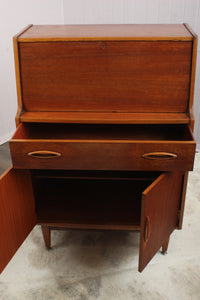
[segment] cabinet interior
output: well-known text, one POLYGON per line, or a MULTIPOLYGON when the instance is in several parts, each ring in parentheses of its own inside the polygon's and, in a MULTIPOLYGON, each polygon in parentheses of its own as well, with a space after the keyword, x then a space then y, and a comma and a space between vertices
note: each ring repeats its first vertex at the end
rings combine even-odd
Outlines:
POLYGON ((48 224, 52 226, 60 225, 76 228, 110 229, 127 230, 140 230, 141 200, 142 193, 160 174, 160 172, 138 172, 84 171, 68 171, 52 170, 48 171, 38 170, 32 171, 32 178, 35 195, 35 200, 37 220, 39 224, 48 224))
POLYGON ((57 139, 78 140, 146 140, 144 139, 153 140, 159 140, 190 141, 194 140, 190 131, 190 130, 186 124, 142 124, 138 125, 123 124, 61 124, 39 123, 21 123, 13 137, 14 140, 23 139, 44 139, 53 140, 57 139))

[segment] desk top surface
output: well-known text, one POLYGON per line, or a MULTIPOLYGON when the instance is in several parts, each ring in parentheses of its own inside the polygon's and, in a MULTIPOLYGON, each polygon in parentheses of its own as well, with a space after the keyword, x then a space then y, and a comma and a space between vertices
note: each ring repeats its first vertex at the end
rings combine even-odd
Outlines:
POLYGON ((101 39, 106 40, 181 40, 188 41, 193 39, 193 35, 184 24, 117 24, 111 25, 31 25, 25 31, 18 35, 18 41, 28 42, 42 40, 40 41, 55 40, 97 40, 101 39))

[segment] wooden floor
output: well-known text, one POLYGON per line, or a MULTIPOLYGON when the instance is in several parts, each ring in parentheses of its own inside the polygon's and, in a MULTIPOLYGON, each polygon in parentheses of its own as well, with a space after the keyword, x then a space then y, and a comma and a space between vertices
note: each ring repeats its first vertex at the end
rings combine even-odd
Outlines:
POLYGON ((0 175, 12 164, 11 159, 9 147, 9 143, 7 143, 9 142, 5 143, 1 145, 0 146, 0 175))

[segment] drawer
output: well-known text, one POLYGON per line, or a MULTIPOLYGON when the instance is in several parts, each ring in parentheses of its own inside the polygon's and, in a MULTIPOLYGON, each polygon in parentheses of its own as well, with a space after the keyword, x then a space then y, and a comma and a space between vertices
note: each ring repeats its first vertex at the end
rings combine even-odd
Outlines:
POLYGON ((107 170, 147 170, 170 171, 184 171, 193 169, 193 165, 195 150, 195 142, 189 127, 185 125, 101 125, 85 124, 81 125, 63 124, 43 124, 21 123, 18 127, 13 137, 10 142, 10 147, 14 168, 41 169, 48 169, 107 170))

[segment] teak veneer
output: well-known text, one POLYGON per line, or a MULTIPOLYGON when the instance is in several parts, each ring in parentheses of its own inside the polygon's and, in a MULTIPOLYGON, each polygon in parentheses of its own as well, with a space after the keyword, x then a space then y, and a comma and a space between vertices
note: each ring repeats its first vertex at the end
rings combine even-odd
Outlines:
POLYGON ((14 37, 14 49, 18 102, 16 121, 17 129, 10 142, 10 147, 13 166, 0 177, 0 272, 2 271, 35 225, 40 223, 46 247, 51 248, 51 229, 135 230, 140 231, 139 262, 140 273, 160 248, 166 253, 170 236, 173 231, 182 227, 188 172, 193 169, 195 150, 195 141, 192 133, 194 122, 192 107, 193 103, 197 45, 197 36, 187 24, 163 25, 30 25, 14 37))

